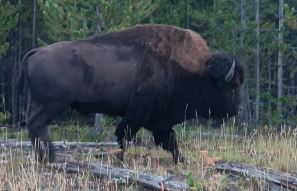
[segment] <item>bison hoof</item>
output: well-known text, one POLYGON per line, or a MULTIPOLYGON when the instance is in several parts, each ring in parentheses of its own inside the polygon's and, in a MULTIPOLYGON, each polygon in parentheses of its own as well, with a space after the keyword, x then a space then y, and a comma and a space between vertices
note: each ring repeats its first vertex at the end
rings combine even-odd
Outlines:
POLYGON ((120 160, 120 161, 124 161, 124 151, 119 151, 121 152, 114 153, 114 156, 120 160))
POLYGON ((56 159, 55 158, 51 159, 53 158, 49 158, 48 161, 48 163, 55 163, 56 161, 56 159))
POLYGON ((179 157, 174 157, 173 160, 176 165, 179 163, 186 163, 187 162, 186 158, 181 155, 177 156, 179 157))

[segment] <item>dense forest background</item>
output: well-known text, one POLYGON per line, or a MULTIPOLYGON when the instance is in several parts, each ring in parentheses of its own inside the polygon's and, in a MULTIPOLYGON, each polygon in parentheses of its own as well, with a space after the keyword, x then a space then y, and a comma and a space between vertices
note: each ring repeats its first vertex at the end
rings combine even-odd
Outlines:
POLYGON ((16 81, 23 55, 30 49, 59 41, 80 39, 95 34, 99 35, 103 33, 114 31, 141 23, 155 23, 170 24, 193 30, 201 34, 206 40, 213 51, 220 51, 229 52, 237 56, 246 66, 245 100, 243 104, 243 110, 240 114, 240 120, 254 125, 261 124, 266 124, 270 125, 286 123, 297 124, 297 0, 291 0, 149 0, 14 0, 0 0, 0 123, 7 123, 16 124, 26 104, 26 99, 20 97, 20 93, 16 87, 16 81))

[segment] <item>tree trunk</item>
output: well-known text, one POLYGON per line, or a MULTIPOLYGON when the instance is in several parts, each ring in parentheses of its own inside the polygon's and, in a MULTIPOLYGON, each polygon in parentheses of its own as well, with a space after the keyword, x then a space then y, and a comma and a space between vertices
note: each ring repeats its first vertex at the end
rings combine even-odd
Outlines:
POLYGON ((102 31, 102 25, 101 27, 102 24, 100 14, 100 8, 98 3, 96 6, 96 14, 97 18, 96 25, 97 23, 96 35, 101 35, 102 31))
POLYGON ((32 25, 32 48, 35 48, 36 46, 36 0, 33 0, 33 10, 32 25))
POLYGON ((189 17, 189 7, 190 7, 189 3, 190 5, 189 0, 187 0, 187 5, 186 9, 187 7, 186 12, 186 28, 189 29, 190 22, 189 17))
POLYGON ((297 178, 294 176, 288 173, 277 171, 272 169, 254 166, 246 164, 239 163, 233 162, 226 162, 222 161, 217 164, 215 168, 217 170, 220 172, 224 172, 226 174, 232 175, 236 177, 241 176, 246 177, 244 178, 249 177, 263 181, 267 182, 267 186, 265 190, 281 191, 280 190, 292 191, 297 189, 297 178))
POLYGON ((14 128, 19 128, 19 123, 21 120, 21 110, 20 108, 22 107, 21 102, 21 92, 19 92, 19 87, 15 87, 17 86, 17 77, 20 71, 19 70, 21 64, 21 60, 22 34, 22 23, 19 15, 19 19, 18 34, 18 42, 16 43, 17 47, 16 49, 15 47, 16 52, 15 56, 16 60, 14 64, 13 76, 13 80, 14 80, 12 84, 13 87, 12 92, 14 95, 13 99, 12 97, 13 105, 12 109, 13 113, 13 124, 14 128))
MULTIPOLYGON (((271 93, 272 91, 272 81, 271 66, 271 62, 269 59, 268 66, 268 92, 271 93)), ((272 111, 271 105, 271 101, 269 97, 268 99, 268 107, 267 111, 270 112, 272 111)), ((271 120, 268 121, 269 125, 271 125, 271 120)))
MULTIPOLYGON (((101 131, 99 130, 103 127, 101 125, 103 116, 102 114, 96 113, 95 116, 94 124, 93 129, 93 133, 95 134, 97 134, 101 131)), ((96 35, 101 35, 102 33, 102 28, 101 24, 102 25, 100 13, 100 8, 99 4, 100 3, 96 4, 96 14, 97 18, 96 22, 97 26, 96 31, 96 35)))
MULTIPOLYGON (((294 76, 295 72, 293 71, 291 71, 289 77, 290 75, 290 85, 288 93, 293 99, 294 95, 296 95, 294 91, 295 87, 294 87, 296 83, 295 84, 294 76)), ((294 116, 295 111, 293 110, 295 110, 295 106, 294 105, 292 106, 288 106, 289 111, 288 113, 288 117, 290 117, 294 116)))
POLYGON ((80 174, 84 174, 87 172, 91 173, 97 177, 103 177, 110 181, 115 180, 120 180, 126 184, 131 184, 136 183, 141 185, 144 187, 143 190, 149 190, 172 191, 189 191, 194 189, 189 187, 186 183, 172 180, 173 177, 167 177, 157 176, 139 171, 133 171, 135 170, 121 168, 109 165, 110 164, 96 163, 85 162, 77 161, 79 162, 64 162, 61 164, 55 164, 48 166, 52 169, 53 168, 58 171, 62 171, 68 173, 80 174))
MULTIPOLYGON (((22 26, 21 14, 19 17, 19 35, 18 52, 18 75, 21 71, 20 70, 22 62, 22 29, 23 31, 22 26)), ((19 92, 19 89, 17 89, 19 99, 18 100, 18 115, 17 120, 18 118, 18 123, 17 128, 20 128, 20 123, 23 119, 22 120, 23 114, 22 116, 23 112, 22 108, 24 108, 24 99, 21 98, 24 96, 21 96, 22 92, 19 92)))
POLYGON ((255 5, 256 5, 255 9, 256 13, 255 18, 256 16, 256 67, 255 65, 256 73, 256 90, 255 107, 255 124, 258 125, 259 123, 259 116, 260 98, 260 25, 259 0, 255 0, 255 5))
POLYGON ((278 43, 279 47, 278 54, 277 73, 278 78, 277 79, 277 91, 278 105, 277 103, 278 113, 279 111, 281 115, 282 113, 282 106, 281 99, 283 95, 283 89, 282 85, 283 77, 283 49, 282 51, 283 45, 283 27, 284 23, 283 18, 283 10, 284 2, 283 0, 279 0, 279 23, 278 43))
POLYGON ((98 113, 95 114, 95 119, 94 123, 93 132, 95 134, 97 134, 101 131, 99 130, 103 127, 101 127, 103 115, 98 113))
MULTIPOLYGON (((240 42, 241 52, 240 59, 241 63, 244 63, 245 61, 244 54, 243 50, 245 49, 244 44, 245 35, 246 25, 246 21, 245 8, 246 4, 245 0, 241 0, 240 4, 240 8, 241 26, 240 42)), ((244 88, 244 97, 243 108, 241 114, 241 119, 246 122, 250 121, 251 119, 250 107, 249 102, 249 90, 247 81, 245 81, 244 88)))
MULTIPOLYGON (((241 25, 241 32, 240 45, 243 51, 244 46, 243 48, 243 46, 245 34, 246 24, 245 6, 245 0, 241 0, 240 5, 240 9, 241 25)), ((241 55, 241 60, 243 56, 244 55, 241 55)))
MULTIPOLYGON (((5 78, 4 74, 1 75, 1 73, 3 73, 5 73, 0 71, 0 81, 1 90, 0 94, 1 92, 0 97, 0 105, 2 105, 2 110, 6 116, 5 112, 6 114, 6 108, 5 93, 5 88, 6 84, 5 82, 5 78)), ((6 64, 6 62, 3 63, 6 64)), ((5 72, 5 67, 4 70, 5 72)))
MULTIPOLYGON (((36 47, 36 7, 37 3, 36 0, 33 0, 33 8, 32 25, 32 49, 36 47)), ((31 95, 29 89, 27 89, 27 96, 26 113, 26 119, 27 121, 29 116, 31 105, 31 95)))
MULTIPOLYGON (((17 122, 17 101, 18 93, 16 89, 17 71, 17 63, 18 65, 17 58, 17 50, 15 47, 14 52, 14 57, 13 68, 11 82, 11 96, 12 116, 12 120, 13 126, 15 129, 17 122)), ((15 43, 16 45, 18 44, 17 39, 15 43)))

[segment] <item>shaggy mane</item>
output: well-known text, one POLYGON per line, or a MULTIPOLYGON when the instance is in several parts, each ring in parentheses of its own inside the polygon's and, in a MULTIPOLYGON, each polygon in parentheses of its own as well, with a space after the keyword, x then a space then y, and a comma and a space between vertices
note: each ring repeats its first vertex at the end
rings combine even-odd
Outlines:
POLYGON ((204 72, 205 68, 206 62, 211 56, 210 52, 204 39, 198 34, 190 30, 179 28, 174 26, 164 25, 149 24, 145 25, 140 25, 122 30, 117 32, 109 33, 99 37, 94 37, 90 40, 94 42, 117 43, 133 45, 140 45, 144 47, 149 49, 160 56, 165 57, 181 65, 185 70, 201 74, 204 72))

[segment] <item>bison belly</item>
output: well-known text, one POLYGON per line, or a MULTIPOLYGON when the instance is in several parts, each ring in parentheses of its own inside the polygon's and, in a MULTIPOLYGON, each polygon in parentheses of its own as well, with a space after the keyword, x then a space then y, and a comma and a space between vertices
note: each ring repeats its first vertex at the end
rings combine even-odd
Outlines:
POLYGON ((96 112, 112 114, 120 114, 124 113, 128 104, 130 98, 136 87, 136 72, 138 64, 141 62, 137 53, 133 48, 107 45, 99 45, 95 46, 91 44, 83 42, 62 42, 42 48, 35 54, 31 57, 28 63, 28 73, 29 85, 32 96, 39 99, 47 102, 51 100, 59 100, 64 103, 71 104, 77 109, 85 113, 96 112))

